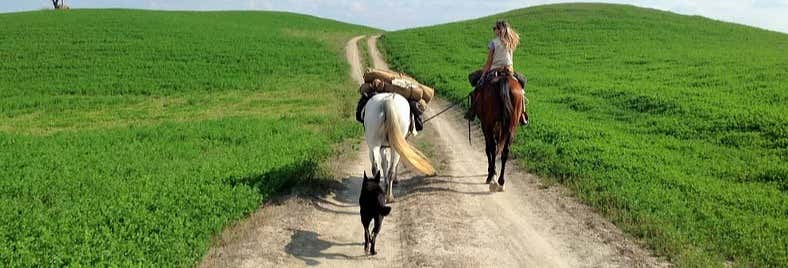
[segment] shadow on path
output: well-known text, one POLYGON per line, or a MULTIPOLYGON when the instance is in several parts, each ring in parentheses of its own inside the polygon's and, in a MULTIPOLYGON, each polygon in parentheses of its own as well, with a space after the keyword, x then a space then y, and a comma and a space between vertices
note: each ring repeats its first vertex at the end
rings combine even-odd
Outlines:
POLYGON ((290 229, 293 231, 290 242, 285 247, 285 251, 289 254, 303 261, 306 265, 313 266, 321 264, 320 259, 328 260, 335 259, 353 259, 365 256, 366 255, 353 256, 337 253, 328 253, 324 251, 332 247, 341 246, 349 246, 358 247, 360 252, 364 243, 338 243, 324 240, 319 238, 319 235, 315 232, 302 230, 290 229))

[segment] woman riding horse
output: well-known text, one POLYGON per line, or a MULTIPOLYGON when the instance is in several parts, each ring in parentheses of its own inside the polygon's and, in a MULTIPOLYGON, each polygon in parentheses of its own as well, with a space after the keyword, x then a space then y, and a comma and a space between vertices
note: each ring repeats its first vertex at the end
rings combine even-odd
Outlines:
POLYGON ((488 162, 488 174, 486 182, 490 184, 490 191, 504 191, 506 163, 508 159, 509 149, 519 124, 527 124, 528 119, 525 110, 525 80, 521 75, 514 73, 512 65, 512 54, 519 42, 519 35, 504 21, 498 21, 493 28, 497 37, 490 43, 487 63, 485 65, 483 70, 472 73, 469 77, 471 83, 477 86, 471 94, 471 108, 466 117, 471 120, 478 114, 485 140, 485 151, 488 162), (496 173, 495 168, 495 158, 501 154, 501 172, 496 183, 492 180, 496 173))
MULTIPOLYGON (((505 20, 498 20, 493 28, 496 37, 488 44, 488 53, 487 60, 483 68, 474 72, 469 75, 469 79, 475 87, 471 95, 471 106, 466 115, 466 119, 473 120, 475 116, 474 108, 475 110, 477 89, 489 80, 489 76, 497 72, 507 72, 513 74, 519 81, 524 91, 525 79, 521 74, 514 72, 513 65, 513 53, 519 44, 520 39, 518 34, 505 20)), ((528 124, 528 116, 525 108, 520 118, 520 124, 528 124)), ((523 96, 525 95, 523 90, 523 96)))

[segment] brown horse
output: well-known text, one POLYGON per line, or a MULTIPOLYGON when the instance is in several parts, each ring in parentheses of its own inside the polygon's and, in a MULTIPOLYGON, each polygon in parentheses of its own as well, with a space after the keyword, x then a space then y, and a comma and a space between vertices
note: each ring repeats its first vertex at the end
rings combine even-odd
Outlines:
POLYGON ((479 117, 485 140, 485 150, 488 162, 488 175, 486 181, 490 186, 491 191, 504 191, 506 161, 509 155, 509 148, 512 142, 518 126, 520 116, 523 112, 523 91, 520 83, 510 72, 500 72, 497 77, 489 78, 487 82, 475 91, 475 95, 470 97, 475 98, 474 112, 479 117), (501 156, 501 169, 497 184, 492 180, 496 173, 495 168, 495 159, 500 154, 501 156))

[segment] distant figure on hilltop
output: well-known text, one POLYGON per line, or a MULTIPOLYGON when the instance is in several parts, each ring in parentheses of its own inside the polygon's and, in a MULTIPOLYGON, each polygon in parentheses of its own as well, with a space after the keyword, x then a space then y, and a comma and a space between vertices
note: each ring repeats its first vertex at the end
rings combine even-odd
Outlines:
POLYGON ((56 10, 66 10, 70 9, 68 5, 65 4, 65 0, 52 0, 53 5, 56 10))
MULTIPOLYGON (((482 69, 474 72, 469 75, 469 81, 475 87, 471 94, 471 106, 466 114, 466 119, 473 120, 475 117, 474 107, 476 104, 475 98, 477 89, 490 80, 492 76, 496 76, 500 74, 513 74, 521 84, 524 96, 525 79, 521 74, 514 72, 513 65, 513 53, 519 44, 520 40, 519 34, 511 27, 509 23, 503 20, 498 20, 492 28, 495 34, 495 38, 491 40, 488 46, 488 54, 486 62, 482 69)), ((523 112, 520 119, 521 124, 528 124, 528 116, 525 107, 526 103, 524 97, 523 112)))

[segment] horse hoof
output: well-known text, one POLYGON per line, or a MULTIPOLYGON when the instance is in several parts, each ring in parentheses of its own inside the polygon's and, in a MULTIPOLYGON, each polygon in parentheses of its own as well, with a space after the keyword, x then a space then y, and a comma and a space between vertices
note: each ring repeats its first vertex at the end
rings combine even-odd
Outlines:
POLYGON ((393 197, 386 197, 386 203, 393 203, 395 200, 393 197))
POLYGON ((392 184, 393 183, 395 185, 396 185, 400 182, 397 180, 393 180, 392 184))
POLYGON ((498 188, 498 192, 503 192, 505 191, 505 187, 504 185, 500 185, 498 188))
POLYGON ((495 182, 493 182, 489 184, 489 191, 492 192, 497 192, 498 190, 498 184, 495 182))

